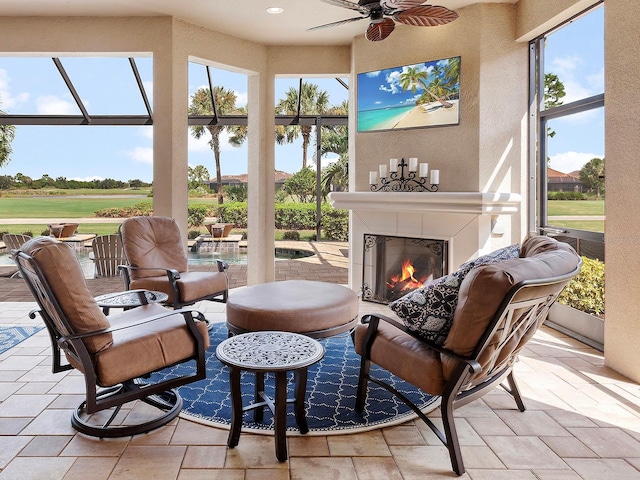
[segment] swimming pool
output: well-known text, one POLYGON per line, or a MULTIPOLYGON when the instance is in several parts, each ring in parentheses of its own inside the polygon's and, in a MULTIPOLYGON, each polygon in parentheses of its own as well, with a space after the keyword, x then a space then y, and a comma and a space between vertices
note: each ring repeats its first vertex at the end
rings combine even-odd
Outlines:
MULTIPOLYGON (((240 265, 247 264, 247 252, 243 250, 234 252, 219 252, 204 250, 197 252, 188 251, 188 264, 195 266, 213 266, 216 260, 221 260, 231 264, 236 264, 240 265)), ((288 260, 313 256, 313 252, 306 250, 287 248, 275 248, 275 260, 288 260)), ((89 257, 90 248, 77 248, 75 252, 86 278, 94 278, 94 267, 93 262, 89 257)), ((0 254, 0 265, 12 265, 15 263, 9 257, 8 253, 0 254)))

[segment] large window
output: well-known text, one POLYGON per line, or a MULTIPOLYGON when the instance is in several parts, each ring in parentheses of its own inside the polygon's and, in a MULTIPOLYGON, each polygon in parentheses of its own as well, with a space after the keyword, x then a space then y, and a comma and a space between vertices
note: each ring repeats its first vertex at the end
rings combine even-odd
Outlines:
POLYGON ((561 237, 576 247, 581 255, 604 260, 604 205, 606 194, 604 186, 604 4, 600 3, 596 6, 533 41, 530 46, 532 71, 531 84, 532 125, 531 138, 536 140, 531 145, 532 167, 536 173, 530 189, 533 195, 531 216, 533 229, 561 237))

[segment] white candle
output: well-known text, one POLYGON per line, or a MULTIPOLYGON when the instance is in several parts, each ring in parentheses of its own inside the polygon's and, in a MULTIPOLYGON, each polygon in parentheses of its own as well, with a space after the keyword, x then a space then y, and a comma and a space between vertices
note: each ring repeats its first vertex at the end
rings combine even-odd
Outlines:
POLYGON ((431 173, 431 179, 430 183, 434 185, 440 184, 439 183, 439 170, 432 170, 431 173))
POLYGON ((369 178, 370 178, 369 182, 372 186, 373 185, 377 184, 378 180, 378 172, 374 171, 370 171, 369 174, 369 178))
POLYGON ((382 164, 382 165, 379 166, 379 173, 381 178, 386 178, 387 176, 387 165, 382 164))
POLYGON ((390 167, 389 172, 397 172, 398 168, 398 163, 399 163, 397 158, 391 158, 390 161, 390 167))
POLYGON ((410 157, 409 160, 409 170, 410 172, 414 172, 417 170, 418 166, 418 158, 412 157, 410 157))
POLYGON ((419 177, 424 178, 426 178, 428 175, 428 163, 420 163, 419 168, 419 177))

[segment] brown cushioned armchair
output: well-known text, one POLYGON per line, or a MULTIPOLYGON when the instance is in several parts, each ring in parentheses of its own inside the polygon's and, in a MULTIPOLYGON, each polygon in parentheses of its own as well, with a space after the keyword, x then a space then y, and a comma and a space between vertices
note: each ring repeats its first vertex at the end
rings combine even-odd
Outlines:
POLYGON ((138 216, 127 219, 120 225, 119 230, 128 265, 123 266, 126 289, 141 289, 165 292, 169 297, 168 302, 176 308, 181 308, 201 300, 209 300, 226 302, 228 297, 228 281, 226 271, 229 265, 217 259, 217 272, 193 272, 188 270, 187 256, 180 230, 175 220, 165 217, 138 216))
POLYGON ((50 237, 37 237, 24 244, 19 251, 14 251, 16 263, 39 306, 32 314, 39 313, 43 319, 51 338, 53 353, 53 372, 57 373, 75 368, 84 375, 86 398, 73 413, 71 423, 79 431, 88 435, 102 437, 127 436, 145 432, 164 425, 179 414, 182 406, 182 399, 174 388, 203 378, 206 374, 204 353, 209 344, 207 326, 201 313, 193 310, 173 310, 154 304, 146 304, 146 297, 140 292, 142 306, 106 318, 87 288, 82 269, 71 247, 50 237), (157 416, 144 418, 139 423, 117 416, 123 404, 139 399, 161 410, 157 416), (184 362, 191 366, 184 375, 174 375, 166 380, 155 382, 149 378, 152 373, 184 362), (61 352, 68 363, 62 363, 61 352), (112 409, 111 415, 103 415, 112 409))
POLYGON ((513 397, 520 411, 524 411, 525 407, 514 378, 512 368, 520 351, 547 317, 548 311, 564 287, 580 271, 581 259, 570 246, 548 237, 534 236, 525 240, 521 246, 519 258, 473 268, 462 280, 451 328, 442 346, 437 345, 410 331, 401 321, 382 315, 366 315, 356 328, 354 337, 355 349, 362 357, 355 409, 359 412, 366 408, 367 381, 373 381, 397 395, 429 426, 448 449, 453 469, 459 476, 465 472, 453 416, 454 409, 475 400, 506 380, 509 385, 504 387, 513 397), (369 375, 371 361, 432 395, 441 397, 441 413, 444 431, 440 431, 427 416, 392 387, 369 375))

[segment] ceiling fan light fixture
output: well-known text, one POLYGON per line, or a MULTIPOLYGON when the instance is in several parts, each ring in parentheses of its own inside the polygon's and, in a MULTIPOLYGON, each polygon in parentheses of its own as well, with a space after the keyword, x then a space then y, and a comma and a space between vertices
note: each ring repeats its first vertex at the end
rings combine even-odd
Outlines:
POLYGON ((355 17, 309 28, 310 31, 324 28, 333 27, 369 18, 370 23, 365 33, 365 39, 372 41, 381 41, 388 37, 393 31, 397 22, 407 25, 421 27, 429 27, 445 25, 459 18, 457 13, 444 7, 429 5, 423 5, 424 0, 358 0, 356 4, 354 0, 319 0, 325 3, 335 6, 345 8, 356 11, 363 16, 355 17))
POLYGON ((272 6, 273 7, 269 7, 266 9, 267 13, 275 15, 283 13, 284 9, 282 7, 272 6))

